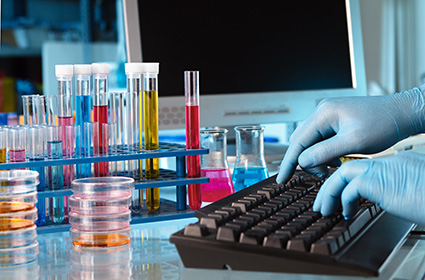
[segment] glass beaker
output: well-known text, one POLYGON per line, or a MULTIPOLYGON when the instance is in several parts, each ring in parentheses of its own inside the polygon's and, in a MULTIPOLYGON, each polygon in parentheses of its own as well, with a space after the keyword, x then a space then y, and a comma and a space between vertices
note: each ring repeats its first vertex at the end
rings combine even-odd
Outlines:
POLYGON ((201 185, 202 191, 202 202, 213 202, 234 193, 234 189, 227 161, 227 129, 215 128, 211 129, 201 129, 201 147, 209 149, 209 154, 202 155, 201 160, 201 176, 210 178, 210 182, 201 185))
POLYGON ((264 130, 264 126, 235 126, 236 138, 236 160, 232 178, 235 191, 239 191, 269 177, 264 155, 264 138, 263 134, 264 130))

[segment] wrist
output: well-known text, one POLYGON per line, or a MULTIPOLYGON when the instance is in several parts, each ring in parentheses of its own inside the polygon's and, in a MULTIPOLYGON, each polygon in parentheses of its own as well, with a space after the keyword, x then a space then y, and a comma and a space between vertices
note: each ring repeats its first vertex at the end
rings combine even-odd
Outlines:
POLYGON ((421 86, 413 88, 409 90, 397 93, 391 96, 396 108, 394 111, 394 117, 400 128, 401 139, 400 140, 411 135, 413 135, 425 132, 425 84, 421 86))

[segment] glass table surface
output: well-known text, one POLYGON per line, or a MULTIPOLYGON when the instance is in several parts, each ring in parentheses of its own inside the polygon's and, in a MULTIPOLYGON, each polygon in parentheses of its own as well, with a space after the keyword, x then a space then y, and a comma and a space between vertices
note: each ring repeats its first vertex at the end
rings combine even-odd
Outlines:
MULTIPOLYGON (((32 263, 13 267, 0 267, 0 279, 100 279, 104 280, 113 279, 198 279, 220 279, 227 280, 270 279, 363 279, 358 277, 324 276, 301 274, 255 272, 220 270, 194 269, 185 268, 174 245, 169 242, 169 236, 189 224, 198 221, 195 218, 132 225, 132 245, 115 249, 89 250, 80 250, 73 247, 68 232, 46 234, 42 234, 37 237, 39 245, 39 252, 37 261, 32 263)), ((425 235, 411 235, 393 257, 389 261, 379 277, 366 279, 422 279, 425 274, 425 235)))

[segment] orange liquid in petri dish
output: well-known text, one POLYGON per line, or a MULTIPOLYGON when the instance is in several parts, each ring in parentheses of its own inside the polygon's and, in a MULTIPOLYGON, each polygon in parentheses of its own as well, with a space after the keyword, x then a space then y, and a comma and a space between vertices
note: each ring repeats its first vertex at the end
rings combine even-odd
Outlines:
POLYGON ((19 229, 26 228, 30 227, 34 225, 34 222, 30 220, 26 219, 0 219, 0 231, 16 230, 19 229))
POLYGON ((22 211, 27 211, 32 209, 35 207, 34 204, 26 203, 26 202, 6 201, 0 201, 0 213, 10 213, 22 211))
POLYGON ((95 235, 87 234, 88 235, 83 235, 73 240, 73 244, 76 246, 81 247, 112 247, 121 246, 130 243, 130 237, 127 236, 122 234, 99 234, 95 235))

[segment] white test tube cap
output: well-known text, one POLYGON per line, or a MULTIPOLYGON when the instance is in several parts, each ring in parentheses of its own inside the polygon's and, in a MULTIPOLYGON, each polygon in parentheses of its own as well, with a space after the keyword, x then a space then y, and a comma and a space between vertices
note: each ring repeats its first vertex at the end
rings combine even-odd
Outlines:
POLYGON ((159 63, 153 62, 151 63, 142 63, 142 72, 144 73, 148 73, 159 74, 159 63))
POLYGON ((110 67, 108 63, 92 63, 92 73, 96 75, 109 75, 109 73, 110 67))
POLYGON ((141 74, 143 69, 142 67, 142 63, 138 63, 134 62, 135 63, 125 63, 125 73, 126 75, 131 74, 141 74))
POLYGON ((73 65, 55 65, 55 73, 56 77, 62 77, 66 76, 71 77, 73 76, 73 71, 74 69, 73 65))
POLYGON ((74 67, 74 71, 75 75, 91 75, 92 71, 92 65, 90 64, 75 64, 74 67))

